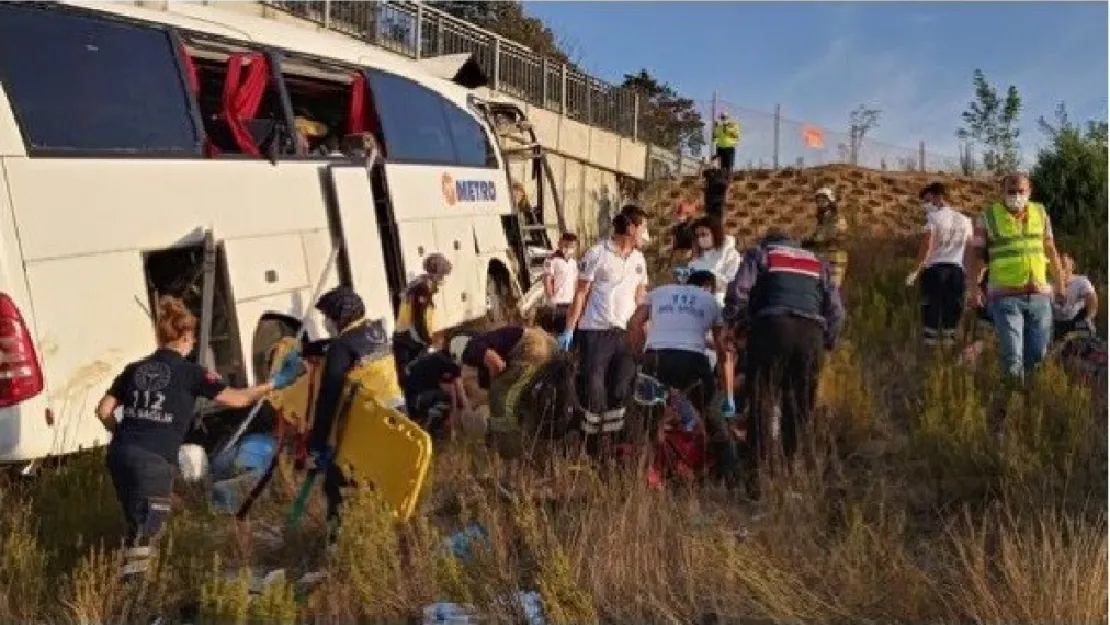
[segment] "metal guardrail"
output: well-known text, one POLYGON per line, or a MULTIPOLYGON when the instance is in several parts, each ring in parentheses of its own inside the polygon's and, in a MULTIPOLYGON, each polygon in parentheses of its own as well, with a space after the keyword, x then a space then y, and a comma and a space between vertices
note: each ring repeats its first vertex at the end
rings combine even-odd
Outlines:
POLYGON ((639 95, 635 90, 617 87, 536 54, 529 48, 418 2, 391 0, 364 2, 269 0, 261 4, 318 24, 327 29, 352 36, 414 59, 450 54, 467 53, 472 55, 491 79, 491 89, 539 107, 557 112, 577 121, 638 140, 639 95))

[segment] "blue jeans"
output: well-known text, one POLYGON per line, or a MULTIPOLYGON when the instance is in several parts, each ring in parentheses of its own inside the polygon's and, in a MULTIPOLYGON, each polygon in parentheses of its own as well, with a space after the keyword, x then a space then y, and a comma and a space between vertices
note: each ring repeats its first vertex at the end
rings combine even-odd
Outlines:
POLYGON ((1053 322, 1051 300, 1050 296, 1042 294, 1032 294, 1001 297, 993 300, 989 304, 989 311, 998 337, 1004 369, 1009 375, 1019 378, 1031 370, 1043 360, 1052 336, 1053 322))

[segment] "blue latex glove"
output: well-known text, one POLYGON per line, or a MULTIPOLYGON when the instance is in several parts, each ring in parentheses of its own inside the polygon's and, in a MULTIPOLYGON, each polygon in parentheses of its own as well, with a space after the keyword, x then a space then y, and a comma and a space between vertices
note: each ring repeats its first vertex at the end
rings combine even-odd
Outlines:
POLYGON ((568 329, 557 337, 557 341, 559 348, 563 351, 569 351, 571 347, 574 335, 574 330, 568 329))
POLYGON ((721 408, 722 414, 722 418, 727 420, 735 418, 737 413, 735 403, 733 397, 726 397, 722 402, 721 408))
POLYGON ((303 362, 298 351, 293 351, 285 356, 278 371, 271 377, 270 382, 275 390, 279 390, 290 386, 302 372, 303 368, 303 362))

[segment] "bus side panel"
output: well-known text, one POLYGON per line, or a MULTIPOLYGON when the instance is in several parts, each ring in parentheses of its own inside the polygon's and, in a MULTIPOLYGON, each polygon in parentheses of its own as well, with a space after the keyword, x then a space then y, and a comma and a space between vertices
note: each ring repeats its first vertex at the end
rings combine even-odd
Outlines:
MULTIPOLYGON (((143 251, 201 243, 205 228, 212 228, 217 239, 224 241, 232 292, 236 300, 242 353, 250 370, 251 342, 258 319, 267 312, 299 319, 326 260, 329 244, 309 249, 303 236, 315 234, 329 240, 326 210, 320 187, 318 163, 219 162, 110 159, 9 159, 6 165, 12 217, 17 225, 28 270, 30 301, 34 303, 34 322, 47 387, 40 405, 22 404, 21 432, 8 431, 7 452, 0 437, 0 462, 72 452, 107 438, 93 414, 96 401, 124 363, 151 351, 156 343, 148 316, 143 251), (46 405, 53 409, 54 428, 42 430, 46 405), (304 256, 312 251, 321 256, 310 263, 304 256)), ((31 321, 31 310, 23 308, 24 315, 31 321)), ((0 231, 5 248, 9 236, 0 231)), ((328 286, 338 283, 332 272, 328 286)))
POLYGON ((423 273, 422 266, 425 258, 430 254, 438 251, 435 235, 430 222, 418 222, 411 221, 398 223, 398 236, 401 247, 406 276, 406 284, 412 281, 423 273))
POLYGON ((486 314, 486 304, 478 274, 485 274, 486 268, 478 265, 471 218, 447 218, 434 221, 431 225, 435 235, 437 249, 451 261, 454 269, 452 273, 444 283, 437 298, 437 306, 443 311, 441 323, 447 326, 453 326, 486 314))
MULTIPOLYGON (((8 185, 7 163, 15 159, 0 157, 0 291, 8 296, 19 309, 32 337, 38 338, 36 318, 22 258, 21 243, 15 222, 8 185)), ((37 450, 49 448, 53 432, 46 419, 46 403, 45 392, 18 405, 0 410, 0 461, 18 461, 35 457, 37 450)), ((35 343, 41 366, 44 355, 41 343, 37 339, 35 343)), ((0 110, 8 105, 0 89, 0 110)), ((5 128, 9 124, 0 124, 0 129, 5 128)))
POLYGON ((429 165, 405 165, 387 164, 384 168, 394 209, 394 218, 399 223, 443 218, 511 214, 511 201, 506 174, 503 169, 483 169, 433 166, 429 165))
POLYGON ((44 448, 41 441, 26 441, 36 456, 67 452, 107 443, 110 437, 95 416, 95 406, 125 364, 150 352, 155 346, 152 318, 149 310, 142 256, 137 252, 119 252, 31 262, 27 263, 27 274, 36 308, 39 331, 36 341, 46 375, 46 399, 55 416, 49 446, 44 448))
POLYGON ((394 324, 392 299, 389 291, 385 259, 380 230, 375 213, 374 197, 364 167, 332 167, 329 171, 335 195, 339 219, 345 241, 353 288, 364 300, 367 318, 383 320, 387 336, 391 334, 394 324))

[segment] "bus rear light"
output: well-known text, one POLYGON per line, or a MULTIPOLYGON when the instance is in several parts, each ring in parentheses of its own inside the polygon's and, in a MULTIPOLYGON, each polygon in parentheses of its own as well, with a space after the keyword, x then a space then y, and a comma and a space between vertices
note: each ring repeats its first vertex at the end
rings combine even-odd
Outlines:
POLYGON ((0 293, 0 408, 11 407, 36 396, 43 391, 44 384, 42 372, 32 338, 19 309, 8 295, 0 293))

